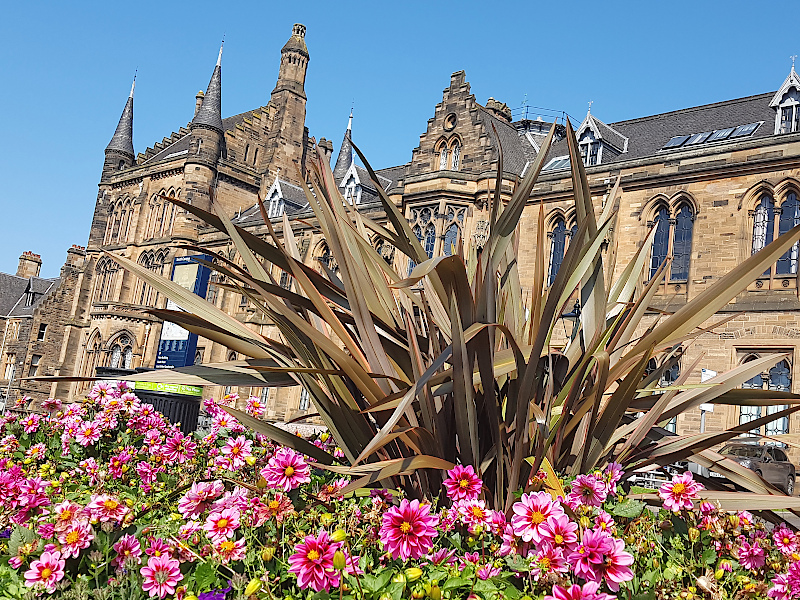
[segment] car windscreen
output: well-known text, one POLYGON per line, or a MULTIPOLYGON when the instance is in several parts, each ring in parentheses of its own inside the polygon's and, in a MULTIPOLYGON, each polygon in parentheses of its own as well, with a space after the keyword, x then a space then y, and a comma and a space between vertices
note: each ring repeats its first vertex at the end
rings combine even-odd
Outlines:
POLYGON ((740 446, 725 446, 720 452, 720 454, 739 457, 754 458, 760 458, 763 452, 763 448, 755 445, 752 446, 746 445, 740 446))

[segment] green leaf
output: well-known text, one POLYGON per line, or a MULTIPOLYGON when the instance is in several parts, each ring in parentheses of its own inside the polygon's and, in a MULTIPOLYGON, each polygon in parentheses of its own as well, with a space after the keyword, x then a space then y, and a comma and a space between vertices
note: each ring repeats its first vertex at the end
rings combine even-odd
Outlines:
POLYGON ((645 507, 645 503, 635 500, 628 499, 616 505, 610 513, 614 516, 628 518, 630 519, 638 517, 642 512, 645 507))
POLYGON ((15 526, 9 539, 8 548, 9 546, 8 554, 15 557, 18 553, 19 547, 25 544, 33 542, 36 538, 35 533, 31 530, 23 527, 15 526))
POLYGON ((214 584, 217 578, 216 571, 213 565, 207 562, 202 562, 195 570, 195 580, 197 585, 198 591, 204 591, 209 590, 212 584, 214 584))
POLYGON ((467 579, 459 577, 455 577, 447 580, 442 587, 442 591, 447 591, 463 587, 469 586, 471 583, 471 581, 467 579))
POLYGON ((704 550, 701 556, 703 563, 710 565, 715 563, 717 559, 717 554, 714 548, 709 547, 704 550))

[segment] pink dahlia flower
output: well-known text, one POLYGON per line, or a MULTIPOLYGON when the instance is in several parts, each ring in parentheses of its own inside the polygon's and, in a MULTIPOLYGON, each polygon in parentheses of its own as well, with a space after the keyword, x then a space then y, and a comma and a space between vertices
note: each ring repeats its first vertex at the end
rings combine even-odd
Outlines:
POLYGON ((599 582, 604 577, 609 588, 613 591, 618 591, 620 583, 633 579, 633 573, 630 567, 634 560, 632 555, 624 551, 625 544, 623 540, 610 538, 610 550, 605 553, 604 561, 598 568, 594 570, 592 579, 599 582))
POLYGON ((161 557, 163 555, 172 556, 173 550, 169 544, 161 538, 151 538, 149 540, 149 544, 145 552, 149 556, 161 557))
POLYGON ((239 561, 245 558, 246 551, 245 538, 241 538, 235 541, 229 540, 225 540, 216 545, 214 549, 217 556, 222 564, 227 564, 232 561, 239 561))
POLYGON ((531 573, 536 581, 547 580, 551 574, 558 572, 566 572, 568 568, 562 549, 548 544, 543 544, 541 548, 535 555, 531 563, 531 573))
POLYGON ((470 500, 478 497, 482 488, 482 481, 475 473, 473 467, 469 465, 465 467, 461 465, 457 465, 452 469, 448 471, 448 478, 443 483, 446 489, 448 497, 454 501, 470 500))
POLYGON ((178 511, 187 518, 198 516, 206 510, 212 501, 221 495, 224 491, 224 486, 221 481, 217 480, 212 482, 195 482, 178 503, 178 511))
POLYGON ((519 501, 513 504, 514 515, 511 521, 513 532, 525 542, 540 542, 542 538, 540 528, 550 515, 559 516, 564 514, 560 505, 552 500, 551 496, 546 492, 538 492, 534 493, 523 494, 519 501))
POLYGON ((585 530, 580 545, 567 557, 576 575, 588 581, 597 581, 602 578, 601 568, 604 562, 604 556, 614 550, 613 538, 607 532, 592 530, 585 530))
POLYGON ((542 543, 554 547, 570 551, 576 548, 578 544, 578 523, 572 522, 566 514, 549 516, 539 529, 542 543))
POLYGON ((150 597, 157 597, 162 599, 171 594, 174 594, 177 583, 184 578, 179 569, 179 561, 166 555, 160 557, 151 557, 148 561, 147 565, 141 568, 141 573, 144 579, 142 587, 144 591, 148 592, 150 597))
POLYGON ((379 532, 380 538, 385 548, 395 559, 400 558, 404 560, 417 559, 428 553, 432 546, 439 518, 430 514, 430 504, 420 504, 418 500, 409 501, 403 498, 399 507, 391 507, 383 516, 382 525, 379 532))
POLYGON ((214 512, 209 515, 203 527, 212 542, 220 542, 227 538, 232 538, 236 529, 239 527, 240 511, 228 508, 218 512, 214 512))
POLYGON ((49 593, 54 593, 57 584, 64 576, 64 571, 65 561, 62 557, 60 552, 56 551, 50 552, 46 551, 37 559, 32 562, 29 570, 24 573, 26 587, 42 588, 49 593))
POLYGON ((245 465, 248 457, 252 456, 252 442, 248 440, 242 435, 235 438, 229 438, 222 449, 222 453, 228 460, 230 464, 230 470, 236 470, 245 465))
POLYGON ((89 513, 101 523, 110 521, 121 522, 129 512, 129 509, 117 499, 109 495, 93 495, 90 504, 85 508, 89 513))
POLYGON ((58 539, 61 546, 61 550, 63 558, 78 557, 81 551, 89 546, 94 537, 91 526, 86 523, 74 523, 59 534, 58 539))
POLYGON ((744 541, 737 551, 737 556, 740 563, 745 569, 754 570, 760 569, 762 567, 766 564, 766 554, 763 548, 762 548, 756 543, 750 544, 744 541))
POLYGON ((608 494, 608 490, 605 483, 600 479, 593 475, 580 475, 573 481, 569 495, 568 493, 567 501, 575 504, 594 507, 600 506, 605 500, 608 494))
POLYGON ((490 563, 480 568, 476 571, 476 576, 481 580, 487 580, 495 576, 500 574, 501 570, 490 563))
POLYGON ((338 587, 340 579, 340 573, 333 567, 333 556, 339 547, 338 543, 332 543, 326 531, 322 530, 316 538, 310 535, 305 537, 303 542, 295 546, 295 553, 289 557, 290 566, 289 571, 297 576, 300 589, 310 588, 317 592, 324 590, 329 591, 331 587, 338 587))
POLYGON ((74 525, 79 523, 82 519, 83 507, 76 503, 69 501, 65 501, 53 507, 52 514, 56 516, 55 531, 64 531, 74 525))
POLYGON ((780 527, 773 530, 772 538, 775 545, 784 556, 790 556, 798 550, 798 543, 797 536, 787 527, 785 523, 781 523, 780 527))
POLYGON ((176 432, 173 436, 167 439, 162 448, 162 451, 167 459, 172 462, 176 462, 182 464, 192 459, 196 454, 196 450, 197 444, 181 432, 176 432))
POLYGON ((29 415, 23 419, 20 423, 24 427, 24 432, 29 434, 34 433, 38 430, 41 419, 40 415, 34 413, 29 415))
POLYGON ((491 523, 492 516, 491 511, 486 508, 485 501, 474 499, 457 502, 455 505, 464 524, 471 528, 487 525, 491 523))
POLYGON ((767 592, 767 597, 776 600, 789 600, 793 595, 787 574, 777 574, 772 576, 772 582, 773 586, 767 592))
POLYGON ((261 474, 267 482, 270 487, 287 492, 297 488, 302 484, 310 482, 310 468, 301 455, 290 448, 280 447, 270 459, 267 466, 261 470, 261 474))
POLYGON ((693 480, 693 475, 689 470, 684 473, 673 477, 672 481, 663 483, 659 490, 659 495, 663 501, 664 508, 668 510, 676 512, 685 509, 692 509, 693 505, 692 500, 697 498, 697 493, 705 488, 703 485, 693 480))
POLYGON ((551 595, 544 596, 544 600, 613 600, 617 597, 607 594, 598 592, 599 584, 595 582, 588 582, 581 586, 575 584, 566 588, 554 584, 551 595))
POLYGON ((75 437, 76 440, 80 445, 85 447, 93 444, 99 440, 101 435, 101 427, 97 424, 93 422, 86 422, 80 426, 75 437))
POLYGON ((117 552, 118 556, 112 561, 112 565, 118 567, 123 567, 128 559, 136 560, 136 564, 141 564, 141 559, 142 551, 140 543, 134 535, 126 534, 120 538, 118 542, 113 545, 113 549, 117 552))

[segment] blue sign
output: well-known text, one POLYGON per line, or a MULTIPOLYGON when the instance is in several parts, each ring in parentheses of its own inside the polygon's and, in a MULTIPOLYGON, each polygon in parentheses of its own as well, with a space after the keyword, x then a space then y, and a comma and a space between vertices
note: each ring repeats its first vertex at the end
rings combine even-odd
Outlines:
MULTIPOLYGON (((155 363, 155 369, 169 369, 193 365, 196 351, 198 336, 172 322, 163 322, 158 351, 155 363)), ((172 281, 191 291, 202 298, 206 296, 211 270, 206 266, 196 262, 195 257, 209 261, 213 258, 209 255, 180 256, 174 259, 171 276, 172 281)), ((184 310, 171 300, 168 300, 166 308, 170 310, 184 310)))

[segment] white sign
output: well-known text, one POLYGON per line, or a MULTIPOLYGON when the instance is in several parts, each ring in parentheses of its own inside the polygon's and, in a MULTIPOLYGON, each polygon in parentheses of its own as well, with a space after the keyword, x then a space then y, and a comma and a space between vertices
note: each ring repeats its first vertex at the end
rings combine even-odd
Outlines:
POLYGON ((701 383, 704 383, 709 380, 716 376, 718 373, 712 370, 703 368, 701 371, 701 383))
POLYGON ((713 413, 714 411, 714 405, 709 403, 704 403, 699 406, 699 407, 701 411, 713 413))

